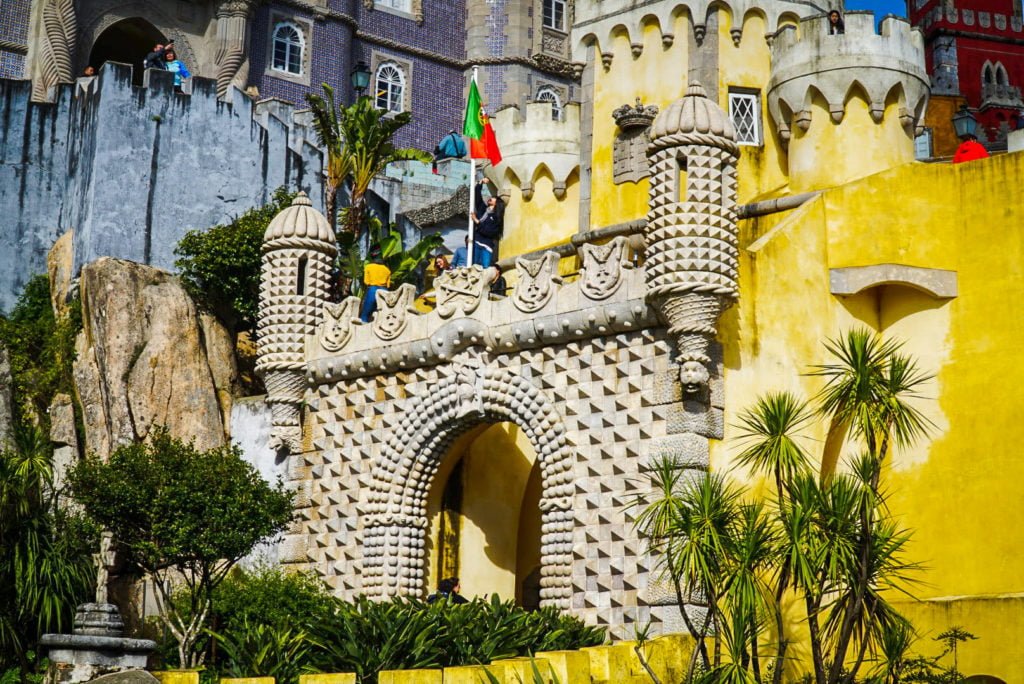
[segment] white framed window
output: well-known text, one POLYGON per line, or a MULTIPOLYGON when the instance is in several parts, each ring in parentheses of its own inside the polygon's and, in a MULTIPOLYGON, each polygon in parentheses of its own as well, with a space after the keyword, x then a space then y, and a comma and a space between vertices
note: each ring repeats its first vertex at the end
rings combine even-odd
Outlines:
POLYGON ((272 39, 272 69, 294 75, 302 75, 305 41, 302 31, 292 22, 284 21, 278 23, 274 29, 272 39))
POLYGON ((412 0, 375 0, 375 4, 381 6, 407 13, 412 13, 412 0))
POLYGON ((377 67, 374 80, 375 92, 375 106, 383 111, 398 113, 404 110, 405 82, 405 75, 400 67, 396 63, 388 61, 382 63, 377 67))
POLYGON ((925 128, 921 134, 915 137, 915 159, 920 160, 926 160, 932 158, 932 151, 933 137, 931 128, 925 128))
POLYGON ((738 144, 750 146, 762 146, 762 135, 760 97, 758 92, 730 90, 729 95, 729 114, 735 129, 738 144))
POLYGON ((563 110, 562 99, 558 92, 553 88, 549 86, 543 86, 538 89, 535 100, 539 102, 550 102, 552 106, 552 119, 559 122, 562 118, 563 110))
POLYGON ((565 31, 567 4, 567 0, 543 0, 543 26, 560 31, 565 31))

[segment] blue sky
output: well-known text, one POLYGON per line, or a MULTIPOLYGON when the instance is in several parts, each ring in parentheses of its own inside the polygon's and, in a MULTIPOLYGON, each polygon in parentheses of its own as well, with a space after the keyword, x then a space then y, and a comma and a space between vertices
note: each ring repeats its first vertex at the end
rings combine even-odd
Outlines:
POLYGON ((900 16, 906 16, 906 4, 904 0, 846 0, 845 4, 846 10, 873 10, 877 19, 889 14, 896 14, 900 16))

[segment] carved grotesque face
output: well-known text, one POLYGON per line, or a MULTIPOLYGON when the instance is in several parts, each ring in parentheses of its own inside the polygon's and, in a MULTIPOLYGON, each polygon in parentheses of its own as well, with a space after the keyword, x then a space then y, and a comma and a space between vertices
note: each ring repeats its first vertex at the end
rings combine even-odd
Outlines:
POLYGON ((606 291, 613 287, 619 274, 616 265, 611 257, 606 260, 602 261, 596 259, 589 275, 594 289, 601 291, 606 291))
POLYGON ((691 360, 684 363, 680 368, 680 378, 684 391, 688 394, 694 394, 699 392, 708 384, 710 376, 709 372, 705 366, 700 362, 691 360))

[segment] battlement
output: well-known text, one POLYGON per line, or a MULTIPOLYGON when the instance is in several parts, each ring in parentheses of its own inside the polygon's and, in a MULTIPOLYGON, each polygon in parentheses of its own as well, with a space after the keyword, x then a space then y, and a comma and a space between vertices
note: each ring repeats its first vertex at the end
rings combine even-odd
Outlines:
POLYGON ((859 90, 868 101, 871 116, 877 124, 882 121, 887 101, 894 92, 899 99, 901 123, 911 138, 928 102, 929 79, 925 70, 924 36, 904 19, 892 16, 883 19, 880 33, 876 33, 874 15, 870 12, 850 12, 845 15, 845 34, 830 36, 827 16, 821 15, 801 20, 799 26, 784 27, 776 36, 771 49, 772 73, 768 88, 769 110, 783 140, 789 141, 791 119, 805 131, 811 126, 811 101, 817 93, 826 100, 832 122, 838 124, 842 122, 851 91, 859 90))
POLYGON ((304 189, 318 203, 322 195, 322 153, 313 143, 309 126, 291 105, 261 106, 233 87, 226 101, 218 99, 215 80, 195 77, 186 82, 186 93, 175 93, 172 73, 152 70, 144 73, 142 86, 132 84, 133 67, 107 61, 96 76, 54 88, 50 103, 33 103, 28 81, 2 81, 4 115, 0 124, 0 210, 8 219, 0 228, 0 244, 16 245, 0 271, 0 308, 8 306, 29 276, 46 270, 46 254, 54 239, 63 232, 74 230, 74 269, 105 255, 172 270, 175 245, 187 231, 227 222, 247 209, 267 203, 276 188, 304 189))
POLYGON ((1021 17, 970 9, 961 9, 954 7, 944 7, 941 3, 924 14, 921 18, 921 27, 926 31, 936 28, 953 28, 974 30, 983 29, 988 31, 993 29, 997 32, 1007 36, 1019 37, 1024 34, 1024 22, 1021 17))
POLYGON ((555 119, 552 102, 532 102, 527 104, 525 114, 514 106, 504 108, 492 116, 491 120, 501 147, 503 161, 494 172, 506 180, 511 173, 522 190, 524 199, 530 200, 536 178, 546 169, 553 179, 555 195, 560 197, 564 194, 567 179, 579 166, 580 132, 580 107, 577 103, 564 104, 560 119, 555 119))

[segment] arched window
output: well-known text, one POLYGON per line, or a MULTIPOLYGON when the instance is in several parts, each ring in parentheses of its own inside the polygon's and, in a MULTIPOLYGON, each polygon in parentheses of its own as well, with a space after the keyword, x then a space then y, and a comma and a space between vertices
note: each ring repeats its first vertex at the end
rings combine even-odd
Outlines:
POLYGON ((381 110, 398 113, 404 110, 405 76, 401 69, 394 62, 384 62, 377 69, 375 77, 375 106, 381 110))
POLYGON ((993 66, 989 63, 985 63, 983 70, 983 82, 986 84, 991 84, 995 83, 995 76, 993 66))
POLYGON ((273 34, 273 54, 272 69, 295 75, 301 75, 303 71, 303 61, 304 39, 302 33, 296 25, 290 22, 281 22, 275 26, 273 34))
POLYGON ((565 31, 566 16, 566 0, 543 0, 543 26, 560 31, 565 31))
POLYGON ((545 85, 538 90, 535 100, 539 102, 550 102, 552 105, 552 119, 558 121, 562 119, 563 107, 560 96, 556 90, 545 85))
POLYGON ((996 64, 996 70, 995 74, 996 78, 996 83, 999 85, 1005 86, 1009 84, 1008 81, 1008 75, 1006 70, 1004 66, 1000 62, 996 64))

